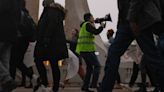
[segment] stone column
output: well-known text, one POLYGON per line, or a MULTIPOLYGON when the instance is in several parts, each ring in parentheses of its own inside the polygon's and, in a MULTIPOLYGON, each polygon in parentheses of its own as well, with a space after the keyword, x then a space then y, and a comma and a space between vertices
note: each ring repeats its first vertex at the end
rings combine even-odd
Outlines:
POLYGON ((67 33, 67 37, 69 40, 71 36, 70 34, 71 30, 75 28, 79 30, 80 28, 80 23, 82 22, 84 13, 89 12, 89 8, 87 2, 87 0, 65 0, 65 8, 68 10, 67 15, 65 22, 66 26, 65 24, 66 35, 67 33))
POLYGON ((30 14, 36 23, 37 23, 38 19, 39 5, 39 0, 26 0, 26 6, 29 11, 30 14))

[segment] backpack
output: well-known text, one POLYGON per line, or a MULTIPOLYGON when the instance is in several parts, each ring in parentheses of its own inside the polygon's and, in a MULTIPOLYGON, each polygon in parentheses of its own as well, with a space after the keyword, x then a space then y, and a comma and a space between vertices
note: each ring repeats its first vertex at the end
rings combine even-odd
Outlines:
POLYGON ((29 14, 28 11, 24 10, 22 10, 21 13, 21 20, 19 28, 19 30, 22 36, 26 38, 26 40, 27 38, 29 42, 34 42, 36 39, 36 24, 32 18, 29 14))

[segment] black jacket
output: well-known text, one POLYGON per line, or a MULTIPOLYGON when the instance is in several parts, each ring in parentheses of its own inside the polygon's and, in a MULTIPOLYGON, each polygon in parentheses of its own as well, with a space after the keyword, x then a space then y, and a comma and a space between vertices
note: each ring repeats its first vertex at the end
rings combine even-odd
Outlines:
POLYGON ((123 23, 128 23, 127 17, 129 9, 130 4, 130 0, 118 0, 118 8, 119 12, 118 19, 118 25, 121 21, 123 23))
POLYGON ((140 30, 143 30, 149 27, 158 22, 162 21, 162 17, 161 15, 162 13, 160 4, 160 0, 131 0, 130 5, 129 11, 128 14, 128 19, 129 21, 137 23, 137 26, 138 24, 140 30))
POLYGON ((38 34, 37 41, 35 49, 35 54, 34 52, 35 58, 40 58, 45 60, 46 59, 53 59, 58 60, 63 59, 68 57, 68 53, 66 45, 66 40, 64 32, 63 22, 65 14, 60 8, 54 7, 45 7, 42 14, 40 19, 38 23, 38 34))
POLYGON ((21 0, 0 0, 0 42, 12 42, 16 40, 17 36, 17 32, 19 23, 20 23, 21 7, 21 0))

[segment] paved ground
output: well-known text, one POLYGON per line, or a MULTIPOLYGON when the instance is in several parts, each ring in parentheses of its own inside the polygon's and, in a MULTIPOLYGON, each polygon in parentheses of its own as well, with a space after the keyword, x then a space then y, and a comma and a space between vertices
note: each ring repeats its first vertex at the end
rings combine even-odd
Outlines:
MULTIPOLYGON (((124 84, 122 89, 114 89, 114 91, 112 92, 133 92, 138 89, 140 88, 136 86, 132 88, 129 87, 125 84, 124 84)), ((77 87, 68 86, 63 89, 61 87, 59 92, 84 92, 80 90, 80 87, 75 86, 77 87)), ((33 92, 32 89, 25 89, 24 87, 20 87, 15 90, 12 92, 33 92)), ((152 92, 154 88, 152 87, 147 87, 147 90, 148 92, 152 92)), ((50 87, 49 89, 51 89, 50 87)), ((95 92, 96 92, 96 91, 95 90, 95 92)))
MULTIPOLYGON (((79 87, 67 87, 63 89, 60 89, 60 92, 84 92, 82 91, 81 91, 79 87)), ((22 87, 20 88, 18 88, 12 92, 32 92, 32 89, 26 89, 22 87)), ((122 88, 124 89, 115 89, 114 92, 131 92, 127 90, 128 89, 122 88)))

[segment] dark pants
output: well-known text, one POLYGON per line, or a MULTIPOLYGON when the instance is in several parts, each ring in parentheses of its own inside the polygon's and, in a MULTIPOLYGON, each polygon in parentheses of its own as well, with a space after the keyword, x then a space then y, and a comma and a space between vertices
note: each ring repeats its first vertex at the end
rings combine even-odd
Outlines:
POLYGON ((84 89, 88 89, 89 87, 96 88, 97 87, 97 83, 99 78, 100 68, 100 64, 97 58, 97 57, 94 52, 84 52, 80 53, 83 58, 84 59, 87 66, 86 67, 86 77, 85 75, 84 83, 82 87, 84 89), (92 77, 92 82, 91 79, 92 77), (91 84, 90 82, 91 81, 91 84))
MULTIPOLYGON (((22 78, 21 85, 26 87, 26 73, 22 72, 22 78)), ((32 67, 30 67, 28 68, 29 72, 31 72, 33 75, 33 71, 32 67)), ((30 79, 30 85, 32 85, 31 82, 32 79, 30 79)), ((27 77, 28 77, 28 76, 27 75, 27 77)))
POLYGON ((144 56, 143 54, 141 61, 141 63, 140 64, 136 64, 134 61, 133 66, 133 71, 130 82, 129 81, 129 85, 132 85, 130 86, 134 85, 135 82, 138 76, 139 69, 141 72, 142 85, 140 86, 146 87, 146 76, 148 75, 149 78, 152 85, 156 87, 158 86, 157 79, 154 74, 155 74, 155 71, 152 69, 150 68, 152 68, 151 65, 150 66, 148 61, 144 56))
MULTIPOLYGON (((135 38, 133 34, 131 29, 130 28, 129 24, 121 23, 120 23, 118 27, 118 32, 117 30, 116 36, 108 51, 108 56, 106 61, 105 70, 105 74, 103 78, 102 83, 100 90, 102 92, 112 92, 116 78, 116 76, 119 66, 120 62, 120 58, 124 53, 127 49, 128 47, 134 39, 135 38)), ((152 69, 156 70, 159 65, 161 60, 160 59, 159 53, 157 51, 153 37, 153 33, 152 33, 156 28, 156 26, 155 25, 151 25, 153 26, 149 28, 141 31, 141 32, 136 38, 137 42, 139 45, 141 49, 144 53, 145 56, 148 60, 150 65, 151 64, 153 66, 152 69)), ((156 75, 155 73, 154 75, 156 75)))
POLYGON ((27 75, 31 80, 33 73, 33 72, 29 70, 23 62, 24 55, 28 47, 29 43, 29 42, 22 37, 23 38, 19 38, 16 43, 14 43, 13 47, 11 49, 10 65, 9 70, 10 68, 10 74, 13 79, 15 79, 16 73, 16 68, 17 68, 22 72, 27 75))
MULTIPOLYGON (((159 37, 158 47, 159 47, 160 54, 162 58, 162 60, 164 60, 164 33, 163 33, 159 37)), ((163 64, 164 64, 164 61, 162 61, 162 64, 161 65, 162 68, 160 68, 158 72, 159 72, 159 76, 162 76, 162 77, 159 77, 160 82, 159 80, 160 88, 163 88, 161 89, 162 91, 161 92, 164 92, 164 80, 162 78, 164 78, 164 65, 163 64), (163 67, 162 66, 163 66, 163 67)), ((163 28, 164 31, 164 28, 163 28)))
POLYGON ((117 75, 116 79, 116 83, 119 84, 121 83, 120 75, 118 71, 117 73, 116 77, 117 75))
POLYGON ((133 70, 131 78, 129 84, 131 86, 133 86, 138 76, 139 68, 139 64, 136 64, 134 61, 133 64, 133 70))
POLYGON ((142 82, 143 86, 146 86, 146 76, 148 75, 149 78, 151 83, 153 86, 158 87, 157 77, 153 74, 157 74, 154 72, 157 72, 153 69, 151 68, 154 66, 151 65, 145 56, 146 55, 143 55, 141 61, 140 67, 141 73, 142 82))
MULTIPOLYGON (((53 91, 56 92, 59 90, 60 75, 60 69, 59 71, 58 61, 60 60, 49 60, 50 62, 51 67, 52 71, 53 79, 53 85, 54 83, 53 87, 53 91)), ((47 87, 48 85, 48 83, 47 72, 42 60, 35 58, 35 60, 36 66, 40 76, 41 81, 41 85, 42 84, 47 87)))

